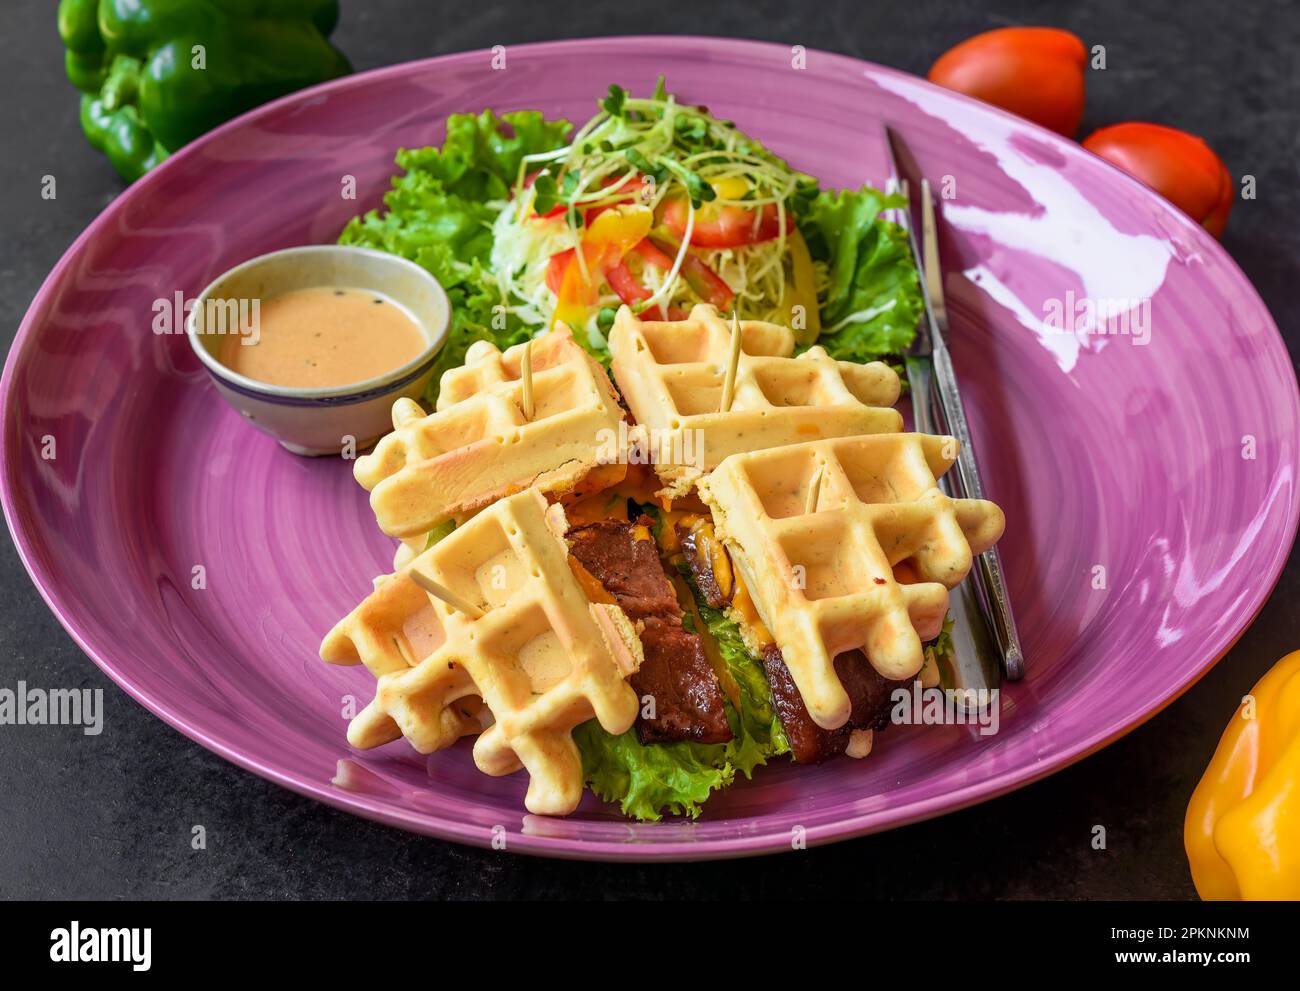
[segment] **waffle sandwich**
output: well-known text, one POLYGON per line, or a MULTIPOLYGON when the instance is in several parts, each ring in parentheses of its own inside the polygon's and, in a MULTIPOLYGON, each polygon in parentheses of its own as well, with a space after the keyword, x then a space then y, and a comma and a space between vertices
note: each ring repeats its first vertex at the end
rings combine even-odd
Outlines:
POLYGON ((730 455, 830 437, 900 431, 903 418, 893 407, 900 396, 898 374, 881 362, 862 364, 832 360, 823 348, 815 346, 794 358, 795 337, 787 327, 756 321, 737 321, 741 337, 729 402, 724 402, 728 367, 733 347, 733 327, 710 305, 696 305, 684 322, 642 322, 625 306, 618 311, 610 337, 611 371, 648 447, 657 473, 671 494, 680 494, 730 455))
POLYGON ((783 659, 814 723, 826 729, 837 729, 850 718, 851 701, 833 662, 841 653, 860 649, 877 673, 893 682, 918 675, 923 663, 922 642, 939 636, 948 609, 948 591, 967 575, 974 555, 992 546, 1004 531, 1004 513, 986 500, 952 499, 939 490, 936 480, 956 461, 956 439, 914 434, 881 434, 828 440, 731 456, 701 485, 701 494, 712 511, 715 528, 750 593, 759 618, 782 648, 783 659), (906 561, 912 582, 899 583, 894 569, 906 561))
POLYGON ((562 507, 549 505, 537 488, 499 500, 388 579, 327 635, 320 654, 328 663, 364 663, 378 679, 375 699, 351 722, 348 742, 363 749, 405 736, 420 753, 441 749, 482 724, 474 707, 460 704, 471 698, 485 705, 492 719, 474 744, 474 762, 488 775, 504 775, 525 767, 531 777, 524 805, 533 813, 563 815, 575 809, 583 789, 582 763, 570 733, 576 725, 593 718, 611 735, 627 731, 638 714, 638 699, 626 679, 640 668, 641 643, 623 611, 611 602, 592 602, 569 566, 562 507), (425 589, 430 582, 460 604, 455 607, 425 589))
POLYGON ((379 441, 372 453, 357 459, 353 474, 371 494, 371 504, 382 532, 414 542, 445 521, 461 519, 513 492, 534 486, 549 496, 575 496, 616 483, 625 474, 626 466, 602 458, 601 439, 617 429, 624 415, 604 370, 575 342, 566 328, 531 341, 532 411, 527 411, 521 369, 526 345, 516 345, 503 353, 488 341, 477 341, 468 349, 465 365, 444 373, 435 412, 426 416, 413 400, 400 400, 394 409, 394 432, 379 441))

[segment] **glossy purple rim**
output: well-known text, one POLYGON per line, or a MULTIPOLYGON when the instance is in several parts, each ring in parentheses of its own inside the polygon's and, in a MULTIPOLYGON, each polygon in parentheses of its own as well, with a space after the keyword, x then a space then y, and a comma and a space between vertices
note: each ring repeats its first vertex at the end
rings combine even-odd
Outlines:
MULTIPOLYGON (((483 830, 453 819, 395 809, 379 801, 280 771, 190 724, 166 700, 139 690, 111 657, 111 646, 99 647, 66 605, 59 589, 60 577, 46 571, 34 558, 30 535, 14 527, 16 496, 6 429, 0 432, 0 458, 5 468, 0 485, 0 500, 18 554, 51 611, 82 650, 126 692, 174 728, 236 764, 295 791, 344 810, 394 826, 481 847, 491 843, 483 830)), ((1008 770, 982 781, 880 813, 863 813, 808 832, 807 845, 819 845, 893 828, 964 808, 1032 783, 1099 750, 1160 712, 1206 673, 1231 647, 1258 614, 1281 575, 1300 521, 1300 494, 1298 490, 1290 502, 1285 527, 1287 539, 1276 544, 1258 581, 1237 610, 1250 618, 1234 624, 1204 649, 1206 659, 1142 711, 1101 724, 1092 735, 1044 760, 1008 770)), ((12 414, 11 392, 14 369, 72 257, 103 228, 114 223, 132 192, 146 187, 202 149, 207 142, 291 104, 370 80, 408 72, 413 67, 450 67, 481 60, 485 54, 479 50, 398 64, 343 78, 282 98, 225 124, 175 154, 119 196, 76 239, 43 282, 19 328, 0 379, 0 399, 6 419, 12 414)), ((789 838, 771 833, 713 843, 662 841, 650 845, 567 839, 511 833, 509 850, 568 859, 601 859, 627 861, 724 859, 790 850, 789 838)), ((568 53, 578 58, 594 47, 624 46, 630 49, 703 41, 723 51, 781 52, 788 57, 789 47, 773 43, 687 36, 627 36, 546 42, 511 47, 516 53, 568 53)), ((1026 128, 1067 156, 1093 156, 1076 144, 995 108, 944 90, 946 98, 957 99, 1026 128)), ((1248 280, 1222 246, 1191 220, 1170 207, 1171 221, 1187 229, 1197 246, 1231 268, 1247 286, 1248 280)), ((817 51, 817 58, 906 80, 909 85, 939 89, 913 75, 847 56, 817 51)), ((1294 378, 1296 374, 1274 325, 1270 343, 1294 378)), ((1151 190, 1107 163, 1115 182, 1128 183, 1154 199, 1151 190)))

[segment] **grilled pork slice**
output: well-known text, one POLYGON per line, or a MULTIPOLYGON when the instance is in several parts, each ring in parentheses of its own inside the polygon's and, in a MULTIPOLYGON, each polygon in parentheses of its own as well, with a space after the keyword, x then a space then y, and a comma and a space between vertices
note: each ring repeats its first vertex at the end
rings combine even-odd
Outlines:
POLYGON ((908 681, 890 681, 880 676, 862 651, 854 650, 839 654, 835 659, 835 669, 849 696, 852 706, 849 720, 836 730, 826 730, 815 723, 808 712, 785 663, 779 647, 770 643, 763 649, 763 662, 772 692, 773 702, 797 762, 816 764, 845 752, 853 731, 859 729, 879 730, 887 726, 891 692, 896 688, 908 686, 908 681))
POLYGON ((659 556, 658 548, 649 530, 650 521, 644 517, 633 523, 603 521, 574 527, 567 533, 573 558, 602 585, 639 629, 645 658, 640 670, 629 679, 639 697, 654 699, 653 718, 642 714, 637 721, 638 736, 643 744, 689 741, 703 743, 725 743, 732 737, 718 680, 705 654, 699 634, 682 627, 682 611, 659 556))

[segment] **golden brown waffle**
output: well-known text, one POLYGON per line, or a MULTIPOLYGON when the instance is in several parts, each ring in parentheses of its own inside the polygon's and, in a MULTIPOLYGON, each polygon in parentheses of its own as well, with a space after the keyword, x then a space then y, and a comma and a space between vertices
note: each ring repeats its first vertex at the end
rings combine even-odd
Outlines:
POLYGON ((419 669, 420 662, 433 654, 447 641, 441 612, 405 570, 379 580, 374 591, 327 635, 320 650, 322 660, 337 664, 364 663, 379 683, 376 698, 349 724, 348 741, 354 748, 369 749, 405 736, 421 752, 428 753, 451 745, 461 736, 481 731, 479 695, 464 666, 428 668, 419 675, 418 684, 392 676, 419 669))
POLYGON ((394 407, 394 432, 381 440, 371 454, 357 459, 354 472, 361 485, 371 492, 371 503, 382 531, 401 538, 417 538, 447 519, 460 519, 510 493, 534 486, 551 495, 577 495, 615 483, 627 472, 624 464, 602 464, 602 439, 616 433, 623 414, 605 371, 575 342, 567 328, 559 328, 532 341, 534 409, 532 419, 525 418, 520 367, 525 345, 516 345, 503 353, 488 341, 476 341, 467 351, 465 365, 445 372, 435 414, 427 415, 411 400, 400 400, 394 407))
POLYGON ((913 677, 923 665, 922 641, 939 635, 947 611, 949 590, 966 576, 974 555, 993 545, 1004 530, 1004 514, 993 502, 948 498, 935 482, 954 462, 959 448, 955 438, 912 434, 879 434, 833 439, 738 455, 726 459, 699 487, 713 513, 715 525, 751 595, 763 623, 783 649, 784 660, 812 718, 825 729, 836 729, 848 719, 851 703, 834 670, 833 658, 848 649, 862 648, 880 675, 891 680, 913 677), (896 582, 893 567, 908 560, 919 581, 913 585, 896 582))
POLYGON ((485 773, 504 776, 524 766, 531 776, 525 803, 531 813, 565 815, 577 806, 583 787, 581 760, 570 730, 594 716, 611 735, 625 732, 637 718, 638 699, 625 679, 641 666, 641 643, 624 613, 616 605, 590 602, 569 567, 563 508, 548 505, 536 487, 506 498, 483 510, 382 584, 326 637, 320 654, 325 661, 366 664, 379 678, 376 698, 353 722, 348 739, 359 748, 396 738, 396 727, 422 753, 449 745, 468 728, 456 700, 480 696, 495 720, 475 741, 474 760, 485 773), (423 591, 410 576, 415 569, 474 608, 479 615, 469 616, 423 591))
POLYGON ((900 395, 898 375, 884 363, 861 364, 832 360, 822 347, 814 347, 794 358, 794 334, 783 326, 756 321, 740 321, 742 342, 730 410, 720 412, 731 345, 731 326, 712 306, 696 305, 685 322, 641 322, 627 306, 620 309, 609 337, 613 375, 650 449, 659 476, 674 493, 733 454, 840 436, 901 431, 902 417, 892 406, 900 395))

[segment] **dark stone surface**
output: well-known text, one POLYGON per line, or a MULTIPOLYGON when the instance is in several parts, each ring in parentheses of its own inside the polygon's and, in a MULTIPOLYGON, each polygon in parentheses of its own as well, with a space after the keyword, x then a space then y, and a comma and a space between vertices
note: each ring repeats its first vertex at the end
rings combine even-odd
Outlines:
MULTIPOLYGON (((137 898, 428 898, 762 896, 816 897, 846 887, 883 898, 1186 898, 1194 895, 1180 842, 1185 803, 1238 699, 1279 656, 1297 645, 1296 557, 1258 619, 1227 657, 1178 702, 1114 746, 1043 782, 976 808, 880 836, 756 862, 651 867, 550 862, 462 848, 375 825, 307 800, 228 764, 163 724, 121 692, 86 659, 45 608, 6 538, 0 548, 0 682, 104 688, 108 732, 90 739, 75 728, 0 727, 0 897, 137 898), (208 828, 208 850, 192 853, 188 838, 194 822, 208 828), (1108 828, 1108 850, 1093 851, 1089 839, 1097 823, 1108 828)), ((344 17, 336 38, 360 69, 452 51, 567 36, 682 32, 753 37, 836 50, 920 73, 950 44, 980 30, 1016 23, 1062 25, 1107 48, 1108 69, 1090 75, 1085 132, 1100 124, 1135 118, 1165 122, 1205 135, 1235 173, 1257 176, 1259 199, 1237 204, 1224 242, 1263 295, 1294 351, 1300 335, 1300 194, 1294 172, 1300 153, 1300 9, 1285 0, 1263 3, 1005 2, 989 8, 974 2, 828 0, 787 6, 769 2, 613 4, 574 2, 449 3, 424 0, 343 0, 344 17)), ((79 232, 123 188, 108 164, 82 141, 74 93, 65 80, 50 0, 9 0, 3 43, 0 178, 0 326, 10 338, 44 276, 79 232), (58 200, 40 199, 41 175, 58 175, 58 200)))

